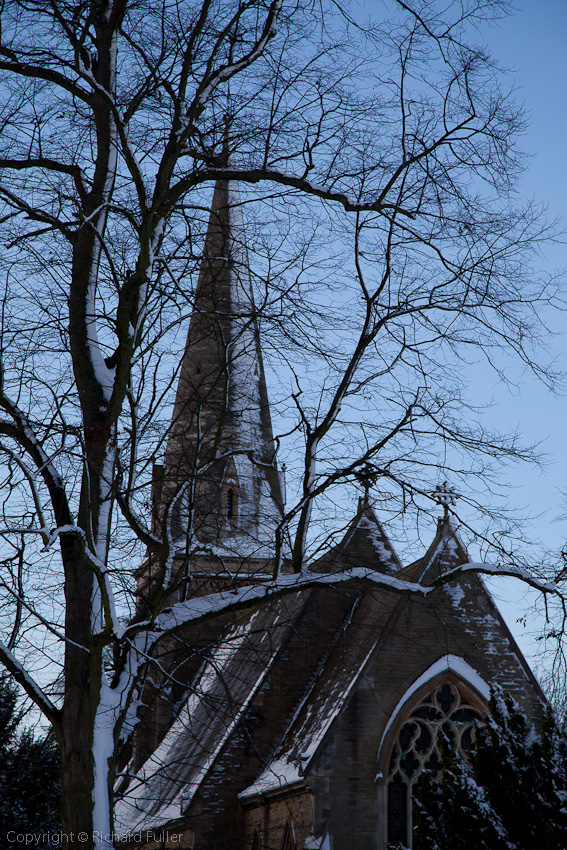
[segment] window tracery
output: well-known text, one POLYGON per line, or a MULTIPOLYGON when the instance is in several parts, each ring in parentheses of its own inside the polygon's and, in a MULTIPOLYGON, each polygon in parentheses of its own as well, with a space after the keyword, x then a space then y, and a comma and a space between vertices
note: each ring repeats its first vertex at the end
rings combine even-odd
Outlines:
POLYGON ((466 759, 474 747, 475 737, 475 724, 481 720, 483 711, 478 702, 466 695, 463 689, 453 682, 444 681, 430 688, 399 725, 390 754, 387 775, 387 840, 390 845, 411 847, 412 803, 412 791, 425 769, 435 778, 440 775, 443 743, 448 742, 449 746, 466 759))

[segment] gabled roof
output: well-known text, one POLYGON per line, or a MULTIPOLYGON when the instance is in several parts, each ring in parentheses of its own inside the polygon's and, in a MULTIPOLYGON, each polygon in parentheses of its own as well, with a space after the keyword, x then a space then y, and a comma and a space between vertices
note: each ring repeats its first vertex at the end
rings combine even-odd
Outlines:
MULTIPOLYGON (((388 677, 397 676, 400 665, 399 650, 405 654, 412 639, 410 624, 418 620, 417 639, 427 644, 428 664, 451 651, 466 659, 471 651, 473 667, 481 654, 506 681, 514 682, 520 668, 533 685, 534 679, 479 577, 468 573, 460 583, 453 582, 430 599, 414 599, 372 587, 362 582, 335 589, 321 586, 280 599, 240 616, 240 620, 211 651, 210 656, 192 685, 173 725, 132 782, 124 800, 117 806, 117 828, 130 833, 182 818, 198 818, 201 804, 226 792, 232 800, 255 804, 258 797, 309 788, 310 777, 319 770, 316 759, 360 684, 366 693, 365 676, 380 671, 382 682, 375 698, 379 703, 399 700, 400 693, 388 691, 388 677), (431 625, 437 622, 438 611, 444 624, 443 636, 451 642, 451 650, 433 636, 431 625), (402 634, 404 648, 391 649, 402 634)), ((366 553, 374 565, 399 569, 399 564, 370 506, 364 504, 328 564, 349 563, 349 557, 366 553)), ((401 571, 400 575, 427 583, 428 571, 448 569, 467 560, 466 551, 450 519, 439 520, 437 533, 425 556, 401 571)))
MULTIPOLYGON (((258 697, 266 712, 265 753, 259 751, 248 775, 243 769, 241 792, 254 780, 275 787, 301 781, 301 769, 315 752, 368 661, 399 598, 393 594, 384 594, 362 586, 335 591, 324 586, 285 597, 249 613, 221 639, 193 685, 171 728, 153 754, 145 762, 116 808, 117 829, 133 833, 181 817, 216 765, 222 764, 224 748, 230 746, 231 737, 258 697), (261 765, 268 765, 262 777, 261 765)), ((357 518, 357 527, 367 528, 369 515, 357 518)))
POLYGON ((252 773, 242 772, 241 798, 301 782, 303 772, 350 695, 378 643, 399 597, 361 588, 341 593, 322 587, 285 598, 253 612, 224 636, 201 671, 169 732, 136 775, 125 796, 116 806, 116 829, 129 833, 153 827, 182 816, 216 766, 226 761, 222 755, 256 698, 268 706, 272 699, 278 710, 281 699, 277 692, 270 694, 275 679, 283 673, 285 693, 291 692, 289 708, 276 722, 267 708, 268 737, 265 756, 258 750, 252 773), (293 686, 289 680, 291 670, 294 676, 293 686))
MULTIPOLYGON (((261 788, 278 788, 301 781, 301 774, 346 700, 378 642, 383 629, 399 599, 395 596, 360 587, 338 593, 323 587, 285 598, 253 613, 221 639, 201 673, 168 733, 140 770, 124 801, 117 804, 117 827, 131 832, 180 817, 220 756, 232 732, 265 682, 289 663, 290 637, 298 642, 302 660, 294 668, 296 698, 290 704, 290 713, 272 728, 266 769, 247 790, 244 795, 258 793, 261 788)), ((362 565, 391 574, 402 567, 370 504, 363 502, 339 545, 315 565, 317 571, 330 573, 362 565)))
POLYGON ((405 569, 408 578, 427 584, 439 576, 460 565, 468 562, 469 558, 467 551, 460 537, 457 527, 449 514, 437 520, 437 531, 434 539, 424 556, 416 561, 405 569))
POLYGON ((312 571, 330 573, 339 572, 358 567, 364 567, 389 574, 401 570, 401 564, 382 526, 378 520, 370 503, 361 499, 358 511, 340 543, 316 561, 311 567, 312 571))
POLYGON ((118 801, 115 810, 116 830, 132 833, 180 817, 205 779, 235 727, 271 669, 274 661, 285 640, 288 624, 296 619, 306 601, 306 595, 297 594, 277 603, 251 612, 225 634, 210 654, 200 673, 189 689, 189 694, 180 709, 176 719, 160 744, 145 762, 128 788, 125 798, 118 801))
POLYGON ((347 624, 337 624, 337 638, 328 654, 313 676, 305 693, 275 751, 272 758, 258 778, 239 795, 241 799, 274 791, 301 781, 334 721, 348 702, 357 683, 363 675, 368 663, 378 647, 391 617, 400 602, 400 598, 392 594, 384 594, 368 587, 360 589, 349 615, 347 624))

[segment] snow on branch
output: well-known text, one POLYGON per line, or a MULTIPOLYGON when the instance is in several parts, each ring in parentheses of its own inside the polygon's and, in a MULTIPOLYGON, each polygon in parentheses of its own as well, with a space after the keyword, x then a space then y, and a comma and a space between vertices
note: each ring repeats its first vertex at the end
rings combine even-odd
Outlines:
POLYGON ((36 682, 28 673, 10 650, 2 643, 0 643, 0 661, 13 677, 23 688, 36 705, 40 708, 51 723, 55 723, 59 713, 58 709, 36 682))
POLYGON ((261 34, 251 50, 238 60, 229 64, 221 66, 206 80, 202 83, 200 88, 197 92, 196 103, 198 107, 204 106, 213 90, 221 83, 229 79, 254 63, 263 52, 268 42, 276 33, 276 21, 281 9, 283 0, 273 0, 261 34))
POLYGON ((185 624, 249 606, 257 601, 262 602, 320 586, 337 587, 366 581, 377 588, 400 594, 413 594, 423 597, 431 595, 439 587, 469 572, 517 578, 546 594, 561 594, 555 584, 542 581, 521 567, 503 567, 483 562, 469 562, 446 572, 431 585, 406 580, 366 568, 354 568, 343 573, 323 574, 307 571, 299 574, 283 575, 267 581, 178 603, 165 610, 154 619, 130 624, 122 630, 120 637, 128 637, 143 630, 156 635, 155 640, 185 624))
POLYGON ((520 567, 506 567, 484 562, 468 562, 445 572, 442 576, 435 580, 432 586, 435 588, 457 578, 464 573, 473 572, 492 576, 516 578, 527 584, 533 588, 545 594, 553 594, 561 597, 562 595, 557 585, 553 582, 548 582, 538 578, 524 568, 520 567))

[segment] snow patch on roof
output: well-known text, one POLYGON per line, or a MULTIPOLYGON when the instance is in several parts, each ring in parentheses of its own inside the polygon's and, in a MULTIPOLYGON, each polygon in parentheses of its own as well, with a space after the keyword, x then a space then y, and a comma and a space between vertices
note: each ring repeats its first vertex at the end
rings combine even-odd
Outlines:
POLYGON ((199 789, 268 674, 279 651, 281 641, 287 632, 287 623, 295 617, 305 602, 300 593, 269 607, 257 609, 247 620, 229 631, 211 653, 174 722, 160 744, 139 770, 123 798, 116 805, 116 830, 125 834, 161 825, 182 815, 199 789))
POLYGON ((389 564, 395 569, 399 569, 399 564, 392 547, 385 543, 385 535, 378 523, 367 516, 362 515, 358 523, 358 527, 365 530, 381 562, 385 564, 389 564))
POLYGON ((235 628, 215 649, 170 730, 141 768, 123 800, 119 801, 116 808, 116 823, 118 831, 132 832, 179 817, 200 785, 269 670, 276 650, 269 651, 269 635, 266 629, 254 636, 253 627, 259 612, 255 612, 246 623, 235 628), (218 724, 210 721, 216 710, 218 720, 222 714, 223 733, 218 735, 218 724), (247 641, 251 641, 250 651, 240 652, 247 641))
POLYGON ((327 831, 324 835, 318 836, 310 835, 306 837, 304 844, 304 850, 331 850, 331 843, 329 835, 327 831))
POLYGON ((325 694, 323 700, 307 704, 306 714, 299 728, 295 731, 289 753, 276 753, 276 758, 268 765, 256 781, 241 793, 242 798, 277 790, 300 781, 334 721, 350 697, 361 672, 365 667, 375 648, 377 641, 373 641, 370 649, 355 669, 349 671, 346 683, 344 675, 337 676, 325 694))
MULTIPOLYGON (((262 540, 252 534, 248 534, 237 531, 235 533, 212 543, 207 543, 202 545, 204 551, 198 551, 198 555, 207 555, 224 560, 234 559, 246 561, 260 559, 271 560, 274 556, 274 538, 267 540, 262 540)), ((255 565, 253 571, 259 569, 255 565)))
POLYGON ((445 593, 450 597, 453 604, 456 608, 461 608, 460 604, 462 600, 466 595, 465 592, 461 586, 452 584, 448 584, 444 586, 445 593))
POLYGON ((255 795, 277 790, 302 781, 302 776, 298 765, 290 761, 286 757, 282 757, 273 761, 263 772, 254 783, 249 786, 237 796, 241 799, 245 799, 255 795))

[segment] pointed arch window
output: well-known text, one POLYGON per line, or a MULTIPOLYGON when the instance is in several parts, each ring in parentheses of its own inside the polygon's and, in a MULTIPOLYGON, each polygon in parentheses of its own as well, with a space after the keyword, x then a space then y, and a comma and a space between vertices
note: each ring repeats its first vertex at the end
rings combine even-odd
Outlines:
POLYGON ((239 503, 240 491, 239 480, 234 460, 232 457, 226 466, 223 477, 220 496, 221 500, 220 510, 221 512, 221 521, 225 531, 230 532, 238 528, 239 520, 239 503))
POLYGON ((448 741, 450 746, 466 759, 474 747, 476 723, 481 721, 486 708, 465 684, 452 677, 433 685, 429 685, 406 710, 393 730, 391 745, 387 754, 386 791, 386 837, 388 846, 412 847, 412 794, 422 774, 426 769, 434 778, 440 776, 443 742, 448 741))
POLYGON ((282 850, 297 850, 297 844, 295 836, 295 831, 292 820, 287 822, 282 845, 282 850))
POLYGON ((238 529, 238 518, 239 496, 238 488, 235 482, 228 480, 223 488, 223 496, 224 502, 223 506, 224 512, 224 523, 227 531, 238 529))

